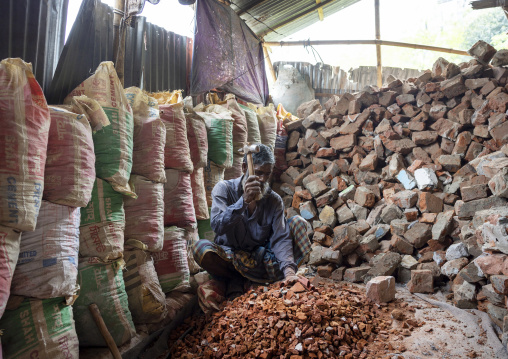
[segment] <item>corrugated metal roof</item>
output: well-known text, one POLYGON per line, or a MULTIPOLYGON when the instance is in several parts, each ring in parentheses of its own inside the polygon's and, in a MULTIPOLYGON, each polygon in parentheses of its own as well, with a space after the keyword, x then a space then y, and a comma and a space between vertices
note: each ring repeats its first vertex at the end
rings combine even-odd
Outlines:
MULTIPOLYGON (((308 12, 312 8, 317 6, 316 0, 233 0, 232 6, 235 10, 253 31, 260 37, 264 37, 265 41, 279 41, 288 36, 319 21, 318 11, 314 10, 290 23, 280 27, 279 25, 292 18, 308 12), (247 9, 247 12, 242 13, 242 9, 247 9), (271 28, 276 31, 271 31, 271 28)), ((321 0, 325 5, 322 7, 325 18, 361 0, 321 0)))
MULTIPOLYGON (((151 92, 179 89, 188 90, 187 74, 190 69, 187 37, 175 34, 146 21, 146 17, 136 17, 133 23, 133 27, 127 27, 125 59, 124 64, 124 87, 136 86, 151 92)), ((61 56, 48 95, 48 101, 53 104, 61 103, 70 91, 91 75, 102 61, 113 61, 113 11, 111 7, 102 3, 98 0, 84 0, 61 56)))
POLYGON ((0 45, 0 59, 11 57, 18 57, 32 64, 34 74, 41 87, 44 91, 48 91, 64 42, 66 18, 67 14, 68 0, 1 0, 0 5, 0 31, 2 38, 0 45))

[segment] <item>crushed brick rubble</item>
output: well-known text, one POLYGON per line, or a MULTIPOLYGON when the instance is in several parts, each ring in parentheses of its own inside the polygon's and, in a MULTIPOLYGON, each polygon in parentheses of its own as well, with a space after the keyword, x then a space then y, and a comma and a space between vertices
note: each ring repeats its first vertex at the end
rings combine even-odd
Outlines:
MULTIPOLYGON (((266 287, 261 286, 232 301, 225 303, 222 310, 214 314, 208 319, 203 316, 192 317, 171 336, 170 347, 174 345, 171 358, 286 358, 290 359, 319 358, 387 358, 387 349, 393 353, 393 346, 387 342, 392 322, 386 303, 377 304, 367 299, 360 289, 348 283, 329 283, 307 290, 302 284, 298 283, 289 289, 276 284, 266 287), (177 341, 189 327, 195 327, 190 334, 177 341), (375 350, 368 349, 377 345, 375 350)), ((422 325, 415 322, 414 326, 422 325)))

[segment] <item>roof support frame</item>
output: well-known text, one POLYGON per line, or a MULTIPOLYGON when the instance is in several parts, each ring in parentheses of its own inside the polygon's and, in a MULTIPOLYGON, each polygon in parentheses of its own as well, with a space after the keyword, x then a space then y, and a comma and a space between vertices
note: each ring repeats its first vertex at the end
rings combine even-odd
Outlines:
MULTIPOLYGON (((317 10, 320 22, 321 21, 325 20, 324 19, 324 15, 322 7, 318 8, 317 10)), ((321 0, 316 0, 316 4, 320 4, 321 2, 321 0)))
POLYGON ((315 40, 311 41, 295 41, 283 42, 285 41, 277 42, 265 42, 264 46, 274 47, 279 46, 304 46, 335 45, 372 45, 391 46, 409 48, 456 54, 460 55, 471 56, 466 51, 462 50, 425 45, 391 41, 381 40, 315 40))

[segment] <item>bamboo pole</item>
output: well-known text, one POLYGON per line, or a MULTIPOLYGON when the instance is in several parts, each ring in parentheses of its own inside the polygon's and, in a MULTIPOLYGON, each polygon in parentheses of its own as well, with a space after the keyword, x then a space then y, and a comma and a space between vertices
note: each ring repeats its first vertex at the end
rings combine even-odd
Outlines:
POLYGON ((265 57, 267 61, 270 72, 272 76, 274 82, 276 82, 276 75, 274 70, 273 65, 270 58, 267 47, 265 46, 263 46, 263 49, 265 57))
POLYGON ((409 48, 456 54, 460 55, 471 56, 466 51, 440 47, 399 42, 382 40, 316 40, 314 41, 300 41, 278 42, 264 42, 265 46, 271 47, 282 46, 307 46, 314 45, 312 46, 327 45, 374 45, 378 44, 382 46, 391 46, 409 48))
MULTIPOLYGON (((378 43, 376 43, 377 70, 377 85, 380 89, 382 86, 382 64, 381 49, 381 45, 378 43)), ((380 11, 379 0, 375 0, 375 37, 378 42, 380 39, 380 11)))
MULTIPOLYGON (((323 9, 321 6, 317 11, 318 11, 319 20, 322 21, 324 20, 324 16, 323 9)), ((316 4, 320 4, 321 2, 321 0, 316 0, 316 4)))

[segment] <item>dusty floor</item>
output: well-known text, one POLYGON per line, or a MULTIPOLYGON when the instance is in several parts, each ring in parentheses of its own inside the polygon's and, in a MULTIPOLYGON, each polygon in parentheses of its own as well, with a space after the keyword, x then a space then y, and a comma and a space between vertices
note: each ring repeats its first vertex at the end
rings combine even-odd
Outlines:
MULTIPOLYGON (((411 359, 424 358, 508 358, 508 353, 499 340, 494 329, 494 325, 487 314, 476 310, 463 310, 446 303, 444 296, 440 293, 432 295, 413 295, 403 286, 398 286, 396 298, 408 303, 408 307, 415 309, 414 316, 417 321, 426 322, 420 327, 414 328, 410 336, 400 338, 405 350, 399 357, 411 359)), ((394 321, 394 327, 401 326, 400 322, 394 321)))

